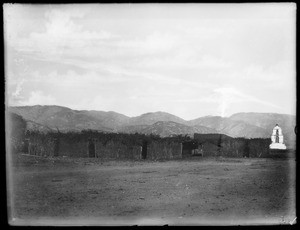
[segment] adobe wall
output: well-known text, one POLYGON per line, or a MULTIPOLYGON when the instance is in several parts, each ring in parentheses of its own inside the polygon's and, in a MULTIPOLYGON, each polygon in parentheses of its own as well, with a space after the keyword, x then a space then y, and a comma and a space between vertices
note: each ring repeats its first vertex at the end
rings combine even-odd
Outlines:
POLYGON ((57 140, 59 140, 59 144, 58 153, 59 156, 78 157, 88 157, 88 140, 87 140, 83 138, 77 138, 76 140, 63 137, 61 137, 57 140))
POLYGON ((185 141, 187 142, 183 142, 182 145, 182 157, 190 157, 193 153, 196 148, 198 148, 198 143, 194 141, 185 141))
POLYGON ((221 155, 225 157, 244 157, 246 154, 247 150, 246 143, 244 139, 233 139, 221 143, 221 155))
POLYGON ((218 146, 208 142, 207 142, 203 144, 202 145, 203 155, 204 157, 209 156, 216 156, 218 152, 219 148, 218 146))
POLYGON ((235 157, 253 157, 251 158, 260 157, 268 157, 269 155, 269 148, 270 140, 268 139, 249 139, 239 138, 235 138, 233 139, 225 140, 220 143, 220 148, 218 145, 208 142, 204 142, 202 145, 203 152, 204 156, 214 156, 235 157))
MULTIPOLYGON (((100 141, 99 138, 93 138, 93 142, 95 146, 95 157, 99 158, 108 159, 140 159, 141 151, 141 146, 129 146, 125 145, 118 141, 109 141, 105 144, 100 141)), ((88 144, 90 140, 83 138, 79 138, 75 141, 67 138, 59 138, 59 156, 78 157, 89 157, 88 144)))
POLYGON ((250 152, 250 157, 269 157, 269 146, 271 143, 270 139, 251 139, 249 144, 250 152))
POLYGON ((47 138, 43 136, 32 136, 28 142, 28 151, 27 153, 31 155, 44 156, 53 156, 54 154, 55 143, 54 139, 50 138, 47 138))
POLYGON ((133 159, 138 160, 136 159, 141 159, 141 146, 128 146, 120 142, 114 141, 110 141, 105 144, 100 142, 101 141, 97 141, 95 144, 96 152, 96 157, 106 159, 133 159))
MULTIPOLYGON (((42 135, 31 135, 28 141, 28 152, 30 155, 45 156, 56 156, 79 157, 89 157, 88 147, 89 139, 85 137, 78 135, 63 135, 58 138, 42 135)), ((112 140, 104 144, 99 138, 93 138, 95 146, 95 153, 96 157, 107 159, 141 159, 141 146, 135 145, 126 145, 121 143, 120 141, 112 140)))
POLYGON ((182 148, 181 143, 173 143, 154 141, 156 142, 152 142, 148 145, 147 152, 147 159, 157 160, 158 159, 175 159, 182 158, 182 148))
MULTIPOLYGON (((90 138, 93 138, 95 146, 95 157, 106 159, 135 159, 137 160, 142 158, 142 144, 134 140, 137 138, 130 136, 120 136, 98 135, 98 134, 90 136, 91 135, 74 134, 52 134, 48 135, 38 134, 34 134, 30 135, 28 143, 28 153, 32 155, 45 156, 57 156, 80 157, 89 157, 88 151, 90 138)), ((197 141, 202 144, 203 156, 245 157, 268 157, 270 140, 268 139, 262 139, 226 138, 213 135, 207 136, 199 135, 197 141)), ((172 159, 181 158, 184 151, 189 155, 191 155, 190 150, 183 148, 183 144, 173 141, 163 139, 159 140, 153 140, 148 142, 146 159, 150 159, 154 160, 159 159, 172 159)))

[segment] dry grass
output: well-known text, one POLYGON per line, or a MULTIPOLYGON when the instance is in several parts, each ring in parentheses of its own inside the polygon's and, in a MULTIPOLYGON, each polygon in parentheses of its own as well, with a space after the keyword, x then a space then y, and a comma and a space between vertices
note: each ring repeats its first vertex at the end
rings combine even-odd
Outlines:
POLYGON ((258 159, 208 158, 196 157, 191 159, 160 162, 146 161, 105 161, 98 159, 44 158, 30 157, 20 155, 13 160, 12 175, 12 185, 9 191, 12 202, 12 224, 49 225, 95 225, 170 224, 198 224, 203 225, 230 224, 289 223, 295 218, 295 182, 294 178, 295 159, 258 159))

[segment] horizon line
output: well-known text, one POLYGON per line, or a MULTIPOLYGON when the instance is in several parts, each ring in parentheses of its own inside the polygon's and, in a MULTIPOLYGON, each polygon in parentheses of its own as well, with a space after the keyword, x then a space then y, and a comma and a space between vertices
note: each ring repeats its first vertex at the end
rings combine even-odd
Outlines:
POLYGON ((215 117, 228 118, 236 114, 245 113, 249 113, 268 114, 278 114, 283 115, 296 116, 296 114, 277 113, 273 112, 240 112, 234 113, 228 116, 214 115, 208 115, 200 116, 196 118, 192 119, 187 119, 181 118, 181 117, 168 112, 157 110, 159 111, 150 112, 146 112, 136 116, 129 116, 123 113, 118 112, 110 110, 109 111, 90 109, 74 109, 66 106, 58 105, 52 104, 54 105, 43 105, 37 104, 35 105, 5 105, 5 107, 28 107, 41 106, 48 107, 52 106, 61 107, 73 110, 74 111, 88 111, 107 112, 105 113, 112 112, 117 113, 121 115, 123 115, 130 118, 138 117, 149 113, 159 113, 157 112, 166 113, 175 116, 186 121, 197 120, 195 119, 206 117, 210 117, 208 116, 215 117))

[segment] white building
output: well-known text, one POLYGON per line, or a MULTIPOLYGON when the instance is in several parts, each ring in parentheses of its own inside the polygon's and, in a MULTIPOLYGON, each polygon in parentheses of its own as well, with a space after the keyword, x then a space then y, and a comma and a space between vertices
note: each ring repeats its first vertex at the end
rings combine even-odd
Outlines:
POLYGON ((284 144, 282 130, 278 125, 277 123, 273 130, 271 138, 272 143, 271 143, 269 147, 271 148, 269 149, 280 149, 284 150, 286 149, 286 145, 284 144))

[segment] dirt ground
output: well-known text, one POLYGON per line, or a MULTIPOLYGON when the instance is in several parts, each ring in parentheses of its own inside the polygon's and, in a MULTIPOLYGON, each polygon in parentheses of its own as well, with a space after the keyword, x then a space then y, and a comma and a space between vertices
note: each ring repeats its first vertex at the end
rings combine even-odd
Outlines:
POLYGON ((295 223, 295 159, 258 159, 208 158, 196 157, 189 159, 156 162, 150 161, 102 161, 97 159, 44 158, 18 155, 9 166, 8 205, 11 216, 10 223, 14 225, 166 225, 205 225, 286 224, 295 223))

